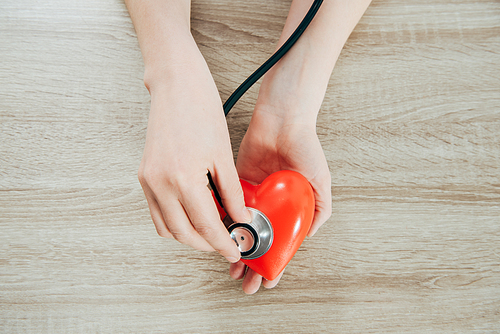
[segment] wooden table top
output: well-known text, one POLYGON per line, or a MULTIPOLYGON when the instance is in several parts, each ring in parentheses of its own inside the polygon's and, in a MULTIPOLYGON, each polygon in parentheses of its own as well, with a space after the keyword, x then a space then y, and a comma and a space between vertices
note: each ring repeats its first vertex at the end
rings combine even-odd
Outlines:
MULTIPOLYGON (((349 39, 334 70, 318 120, 318 133, 332 173, 333 215, 314 237, 306 239, 277 287, 248 296, 241 291, 241 282, 230 279, 227 262, 217 254, 195 251, 174 241, 158 237, 150 218, 147 204, 136 176, 144 145, 150 98, 143 84, 143 64, 134 29, 124 3, 117 0, 61 1, 2 0, 0 10, 0 332, 100 332, 239 333, 482 332, 500 332, 500 2, 495 0, 475 1, 470 0, 374 1, 349 39)), ((211 69, 223 100, 274 50, 291 1, 192 0, 192 31, 211 69)), ((249 121, 258 89, 254 86, 227 117, 235 155, 249 121)))

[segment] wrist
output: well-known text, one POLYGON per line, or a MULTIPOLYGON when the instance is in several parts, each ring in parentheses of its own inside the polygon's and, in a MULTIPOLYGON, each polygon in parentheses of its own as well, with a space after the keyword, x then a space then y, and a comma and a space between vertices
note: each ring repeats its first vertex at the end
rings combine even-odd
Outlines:
POLYGON ((316 132, 316 118, 304 113, 300 114, 285 113, 281 112, 282 108, 278 109, 272 105, 262 105, 256 105, 250 124, 249 129, 258 129, 259 136, 263 142, 274 143, 284 136, 299 129, 306 131, 316 132))
POLYGON ((180 86, 182 82, 188 80, 198 73, 202 73, 208 69, 205 61, 194 40, 191 37, 182 39, 173 47, 164 46, 156 50, 154 54, 144 61, 145 65, 144 76, 144 83, 151 95, 154 92, 163 90, 168 87, 175 88, 175 85, 180 86))
POLYGON ((270 113, 282 119, 283 123, 294 123, 296 122, 315 125, 316 119, 320 108, 328 85, 330 70, 326 69, 329 75, 325 75, 325 68, 321 71, 315 66, 311 64, 314 60, 308 58, 306 54, 297 55, 297 53, 292 57, 284 58, 273 67, 265 76, 260 87, 256 108, 259 112, 270 113))

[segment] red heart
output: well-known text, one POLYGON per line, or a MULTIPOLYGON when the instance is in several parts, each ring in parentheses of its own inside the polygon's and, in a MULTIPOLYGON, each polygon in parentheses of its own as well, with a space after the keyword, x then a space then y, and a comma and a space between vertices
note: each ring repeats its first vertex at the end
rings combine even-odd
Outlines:
MULTIPOLYGON (((315 208, 315 202, 313 190, 306 178, 299 173, 287 170, 283 170, 269 175, 261 184, 254 186, 244 180, 240 180, 243 189, 246 206, 257 209, 267 216, 273 228, 274 238, 270 249, 262 256, 253 260, 241 259, 246 265, 268 280, 274 280, 283 270, 292 258, 300 246, 310 228, 313 219, 315 208)), ((219 207, 222 220, 227 214, 219 207)))

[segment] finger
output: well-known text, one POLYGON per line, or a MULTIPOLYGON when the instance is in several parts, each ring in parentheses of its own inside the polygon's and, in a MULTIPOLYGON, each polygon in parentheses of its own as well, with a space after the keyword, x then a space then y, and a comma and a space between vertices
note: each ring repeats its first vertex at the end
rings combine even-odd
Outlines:
POLYGON ((232 263, 230 266, 229 272, 231 277, 234 279, 238 280, 243 278, 247 267, 246 266, 243 262, 239 261, 235 263, 232 263))
POLYGON ((155 226, 157 232, 159 236, 166 238, 173 238, 173 236, 168 229, 160 209, 160 207, 156 201, 157 200, 151 200, 151 202, 148 201, 149 205, 149 210, 151 214, 151 217, 155 226))
POLYGON ((263 277, 262 284, 263 286, 268 289, 274 288, 278 283, 283 275, 284 271, 284 269, 278 276, 278 277, 273 280, 268 280, 264 278, 263 277))
POLYGON ((313 222, 307 235, 310 237, 314 236, 321 226, 328 220, 332 213, 332 211, 331 204, 329 208, 322 208, 317 204, 316 203, 316 207, 315 216, 313 222))
POLYGON ((309 231, 307 235, 310 237, 314 236, 319 229, 330 217, 332 213, 332 208, 331 201, 326 203, 320 201, 316 201, 316 206, 314 218, 311 226, 309 231))
POLYGON ((250 268, 248 268, 244 279, 242 285, 243 291, 247 294, 253 294, 258 291, 262 282, 262 276, 260 275, 250 268))
POLYGON ((166 196, 157 202, 161 208, 162 216, 165 222, 167 228, 175 239, 181 243, 188 245, 198 250, 207 251, 214 251, 214 249, 195 229, 191 223, 182 205, 175 197, 166 196))
POLYGON ((240 253, 235 243, 231 238, 227 230, 221 220, 211 193, 207 187, 203 186, 196 189, 191 189, 194 191, 185 191, 181 192, 182 203, 187 213, 189 218, 199 235, 205 239, 212 247, 229 261, 233 263, 240 259, 240 253))
POLYGON ((155 226, 157 232, 161 237, 170 238, 174 238, 170 232, 167 227, 165 222, 160 208, 157 201, 152 194, 148 190, 144 190, 145 195, 150 211, 151 217, 155 226))
POLYGON ((308 237, 312 237, 318 230, 330 217, 332 213, 332 205, 331 182, 331 178, 328 167, 326 165, 315 179, 311 183, 314 191, 315 199, 315 213, 314 217, 313 222, 308 233, 308 237))
POLYGON ((251 222, 251 216, 245 205, 243 192, 241 184, 235 167, 231 160, 231 163, 223 164, 219 166, 215 166, 213 172, 214 180, 222 200, 225 210, 234 221, 239 222, 251 222))

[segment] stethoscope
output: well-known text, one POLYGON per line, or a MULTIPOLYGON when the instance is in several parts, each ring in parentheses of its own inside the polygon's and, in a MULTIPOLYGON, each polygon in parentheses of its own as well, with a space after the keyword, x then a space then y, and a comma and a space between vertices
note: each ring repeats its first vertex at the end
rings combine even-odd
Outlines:
MULTIPOLYGON (((231 237, 237 245, 243 259, 254 259, 259 257, 266 253, 272 245, 273 237, 273 229, 271 223, 264 213, 254 208, 248 208, 252 217, 251 222, 235 222, 227 215, 223 221, 231 237)), ((226 117, 232 108, 245 92, 278 62, 291 48, 297 41, 306 29, 316 14, 324 0, 315 0, 307 13, 297 28, 281 47, 263 64, 246 79, 230 96, 222 106, 226 117)), ((222 200, 209 171, 207 175, 210 186, 219 205, 223 208, 222 200)))

